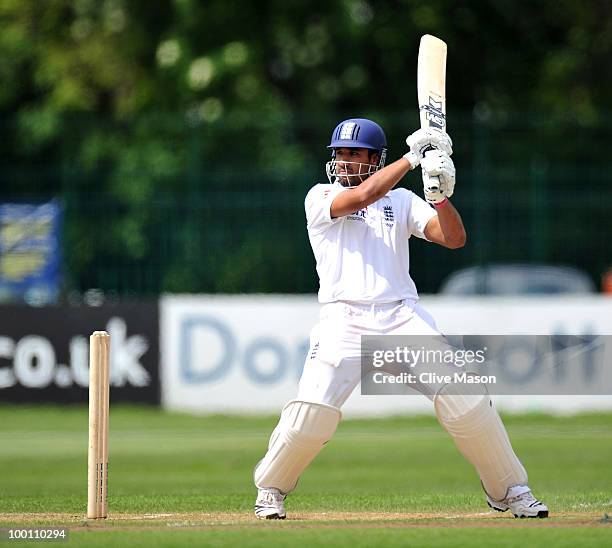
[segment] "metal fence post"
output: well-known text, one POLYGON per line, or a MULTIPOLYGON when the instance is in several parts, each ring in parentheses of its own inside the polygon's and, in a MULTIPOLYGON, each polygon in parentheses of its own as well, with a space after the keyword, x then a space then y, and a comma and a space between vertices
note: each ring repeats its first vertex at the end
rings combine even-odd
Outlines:
POLYGON ((547 198, 547 186, 548 172, 546 159, 539 155, 532 157, 530 165, 530 204, 531 234, 530 257, 533 262, 545 263, 547 259, 548 233, 548 213, 550 205, 546 200, 550 201, 550 196, 547 198))
POLYGON ((491 230, 488 214, 490 206, 487 187, 490 182, 490 174, 488 152, 488 141, 489 135, 487 122, 490 117, 489 107, 477 105, 474 109, 472 118, 473 124, 473 195, 474 227, 473 234, 474 244, 470 246, 473 252, 473 260, 475 264, 480 265, 485 264, 489 259, 488 249, 491 230))

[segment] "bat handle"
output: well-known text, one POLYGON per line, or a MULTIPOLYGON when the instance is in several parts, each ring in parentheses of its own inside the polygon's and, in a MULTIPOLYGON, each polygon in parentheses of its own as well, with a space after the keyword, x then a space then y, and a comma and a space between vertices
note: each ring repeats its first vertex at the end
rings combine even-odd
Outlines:
POLYGON ((430 181, 429 190, 435 192, 440 190, 440 183, 439 176, 432 176, 431 178, 430 176, 430 181))
MULTIPOLYGON (((429 189, 432 191, 440 191, 440 180, 439 176, 430 176, 430 182, 429 189)), ((430 144, 428 144, 421 150, 423 157, 425 156, 426 152, 433 150, 437 150, 437 148, 430 144)))

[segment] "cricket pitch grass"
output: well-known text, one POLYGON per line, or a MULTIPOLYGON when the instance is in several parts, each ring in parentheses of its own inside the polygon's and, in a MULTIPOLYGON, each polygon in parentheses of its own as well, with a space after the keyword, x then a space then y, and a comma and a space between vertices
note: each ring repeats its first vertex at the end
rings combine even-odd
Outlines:
MULTIPOLYGON (((612 546, 612 414, 594 414, 565 417, 530 415, 503 417, 516 450, 527 468, 535 495, 550 507, 549 520, 521 520, 488 510, 474 470, 461 458, 452 441, 432 417, 400 417, 388 419, 342 421, 335 436, 303 476, 297 489, 286 501, 288 517, 285 521, 258 521, 251 512, 256 492, 252 484, 252 468, 263 454, 277 418, 197 417, 138 407, 111 407, 110 424, 109 518, 104 520, 87 520, 87 409, 83 407, 21 407, 4 405, 0 407, 0 529, 34 527, 68 527, 70 546, 184 546, 461 546, 612 546)), ((27 542, 0 540, 0 544, 15 545, 27 542)))

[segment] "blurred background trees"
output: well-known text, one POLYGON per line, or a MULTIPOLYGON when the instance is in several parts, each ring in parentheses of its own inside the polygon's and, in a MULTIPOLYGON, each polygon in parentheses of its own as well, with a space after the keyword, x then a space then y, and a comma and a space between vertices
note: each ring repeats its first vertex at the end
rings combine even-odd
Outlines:
MULTIPOLYGON (((123 296, 178 292, 314 292, 318 283, 304 228, 303 197, 314 182, 323 180, 330 130, 348 116, 371 116, 386 129, 392 160, 404 153, 404 137, 416 128, 416 61, 420 34, 433 33, 448 42, 448 117, 459 175, 455 200, 470 232, 468 247, 453 253, 414 243, 412 273, 422 291, 434 292, 448 272, 460 266, 499 261, 562 263, 582 267, 596 280, 612 260, 605 234, 612 228, 609 212, 612 91, 612 4, 603 0, 438 2, 343 0, 335 2, 206 0, 169 0, 152 3, 141 0, 0 0, 0 201, 39 201, 55 197, 64 205, 65 291, 97 288, 123 296)), ((403 184, 420 193, 420 177, 412 173, 403 184)))

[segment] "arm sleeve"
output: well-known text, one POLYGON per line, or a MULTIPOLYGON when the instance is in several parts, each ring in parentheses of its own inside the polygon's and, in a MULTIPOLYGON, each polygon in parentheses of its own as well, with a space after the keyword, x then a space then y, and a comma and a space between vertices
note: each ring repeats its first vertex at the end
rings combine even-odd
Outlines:
POLYGON ((319 233, 335 223, 339 222, 344 218, 331 218, 331 205, 336 196, 347 189, 336 185, 322 184, 317 184, 308 193, 305 200, 305 208, 308 231, 313 234, 319 233))
POLYGON ((412 192, 409 192, 408 217, 408 230, 410 235, 413 235, 423 239, 427 239, 424 234, 424 231, 427 224, 437 213, 427 202, 412 192))

